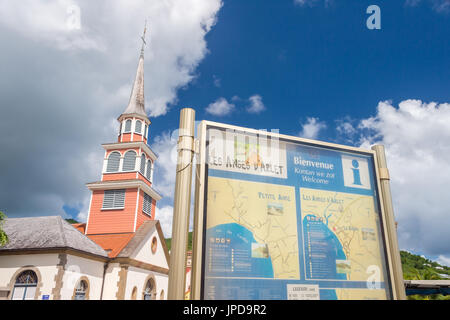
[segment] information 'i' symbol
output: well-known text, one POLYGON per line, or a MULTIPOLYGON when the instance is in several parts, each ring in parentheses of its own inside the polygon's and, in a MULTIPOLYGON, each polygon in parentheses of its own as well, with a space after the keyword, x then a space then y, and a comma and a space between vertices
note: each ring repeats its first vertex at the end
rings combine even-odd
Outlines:
POLYGON ((353 160, 352 163, 353 169, 352 167, 353 175, 353 184, 356 185, 362 185, 361 181, 359 168, 359 164, 357 160, 353 160))

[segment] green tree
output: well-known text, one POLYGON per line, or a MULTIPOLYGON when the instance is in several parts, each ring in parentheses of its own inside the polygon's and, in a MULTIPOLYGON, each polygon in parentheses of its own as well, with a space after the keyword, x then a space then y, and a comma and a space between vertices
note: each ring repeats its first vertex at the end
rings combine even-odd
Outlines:
POLYGON ((0 247, 6 245, 8 242, 8 237, 6 233, 3 230, 2 226, 4 221, 7 217, 4 213, 0 211, 0 247))

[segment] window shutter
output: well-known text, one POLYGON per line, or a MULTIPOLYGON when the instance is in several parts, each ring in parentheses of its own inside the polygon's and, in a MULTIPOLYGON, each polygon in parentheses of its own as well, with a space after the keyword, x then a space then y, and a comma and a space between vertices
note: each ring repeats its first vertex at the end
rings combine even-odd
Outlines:
POLYGON ((109 209, 114 208, 114 190, 105 190, 104 194, 103 205, 103 209, 109 209))
POLYGON ((145 154, 142 154, 141 158, 140 169, 140 173, 143 175, 145 175, 145 165, 146 159, 145 154))
POLYGON ((130 132, 131 130, 132 121, 131 120, 127 120, 125 126, 125 132, 130 132))
POLYGON ((115 172, 119 171, 120 161, 121 154, 118 152, 112 152, 109 156, 107 164, 107 172, 115 172))
POLYGON ((114 208, 120 208, 124 207, 125 195, 125 190, 115 190, 114 204, 114 208))
POLYGON ((135 170, 136 158, 136 152, 131 150, 125 153, 123 164, 123 171, 133 171, 135 170))
POLYGON ((102 209, 108 209, 123 208, 124 206, 125 195, 125 191, 126 190, 123 189, 119 190, 105 190, 104 195, 103 205, 102 209))
POLYGON ((152 207, 152 201, 151 197, 144 193, 143 211, 145 213, 149 215, 151 215, 152 207))
POLYGON ((135 133, 137 133, 141 134, 142 128, 142 122, 138 120, 137 120, 135 124, 135 133))
POLYGON ((151 178, 152 163, 149 159, 147 162, 147 171, 146 176, 149 181, 151 178))

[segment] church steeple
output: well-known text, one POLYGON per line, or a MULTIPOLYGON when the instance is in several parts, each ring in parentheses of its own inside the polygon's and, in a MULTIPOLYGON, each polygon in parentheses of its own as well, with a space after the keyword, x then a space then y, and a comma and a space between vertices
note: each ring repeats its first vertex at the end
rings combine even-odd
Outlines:
POLYGON ((146 44, 145 37, 147 28, 145 25, 143 36, 141 37, 142 41, 142 46, 137 70, 135 79, 127 108, 125 110, 117 120, 121 123, 118 142, 125 142, 142 141, 147 142, 148 136, 148 129, 151 122, 148 118, 145 109, 144 84, 144 49, 146 44))
POLYGON ((156 154, 152 151, 147 142, 149 125, 152 124, 145 113, 144 92, 144 52, 146 28, 142 37, 143 42, 136 76, 128 105, 125 111, 118 119, 120 126, 118 141, 114 143, 102 144, 105 152, 101 181, 88 183, 87 187, 92 191, 92 196, 85 233, 89 236, 104 234, 127 234, 134 233, 145 221, 154 219, 156 211, 156 202, 161 199, 161 195, 153 189, 153 177, 154 163, 157 158, 156 154))
POLYGON ((145 27, 143 35, 141 38, 143 42, 142 45, 141 52, 138 65, 136 76, 130 98, 128 105, 126 109, 122 115, 129 114, 136 114, 141 115, 146 117, 145 107, 144 90, 144 48, 146 44, 145 38, 146 32, 146 27, 145 27))

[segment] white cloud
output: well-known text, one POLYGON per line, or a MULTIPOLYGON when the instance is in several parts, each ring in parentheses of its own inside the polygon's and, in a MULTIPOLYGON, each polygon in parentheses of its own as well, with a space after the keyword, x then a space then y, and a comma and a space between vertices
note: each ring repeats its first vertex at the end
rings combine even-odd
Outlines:
POLYGON ((78 2, 71 0, 46 1, 38 0, 30 0, 14 1, 2 0, 0 3, 0 18, 1 22, 21 35, 34 41, 41 41, 48 44, 53 45, 62 50, 74 49, 91 50, 105 50, 104 44, 87 26, 80 29, 73 29, 73 20, 80 20, 79 10, 73 10, 79 8, 78 2))
POLYGON ((379 103, 376 116, 361 121, 359 128, 364 135, 361 141, 362 147, 368 148, 373 144, 381 144, 385 145, 389 170, 391 178, 391 185, 396 219, 398 223, 398 230, 400 246, 404 249, 419 252, 423 252, 428 255, 450 256, 450 232, 450 208, 446 201, 450 183, 450 103, 425 103, 419 100, 407 100, 401 102, 397 108, 387 101, 379 103))
MULTIPOLYGON (((9 158, 0 157, 0 166, 3 170, 0 182, 0 204, 10 217, 63 214, 62 205, 78 208, 79 203, 87 204, 91 193, 84 185, 88 182, 97 181, 100 177, 104 151, 100 144, 114 141, 117 137, 117 118, 127 105, 136 70, 141 42, 139 38, 142 33, 145 19, 149 21, 145 59, 146 107, 152 117, 165 114, 177 100, 177 90, 189 84, 195 74, 196 67, 208 52, 205 36, 215 24, 222 2, 218 0, 177 0, 157 1, 135 0, 78 0, 32 0, 16 1, 0 0, 0 42, 9 44, 0 50, 0 61, 7 61, 0 74, 0 106, 10 106, 1 110, 0 126, 0 147, 9 158), (77 4, 81 10, 81 30, 67 29, 67 8, 77 4), (33 136, 32 143, 19 143, 16 141, 29 141, 33 136), (25 198, 14 190, 30 195, 25 198), (14 132, 14 139, 4 139, 14 132), (33 166, 28 164, 33 158, 33 166)), ((84 219, 88 208, 84 205, 78 218, 84 219)))
POLYGON ((221 79, 215 75, 213 75, 213 82, 215 87, 220 88, 221 86, 221 79))
POLYGON ((230 103, 224 98, 222 97, 218 99, 213 103, 212 103, 206 108, 206 112, 216 116, 222 116, 229 115, 235 109, 235 105, 231 103, 230 103))
POLYGON ((157 206, 155 214, 155 219, 160 221, 160 222, 162 229, 165 238, 171 238, 172 234, 172 227, 173 211, 173 207, 171 206, 165 206, 161 208, 158 208, 157 206))
MULTIPOLYGON (((298 6, 307 6, 311 7, 322 1, 322 0, 294 0, 294 4, 298 6)), ((325 7, 328 7, 333 0, 323 0, 324 4, 325 7)))
POLYGON ((315 139, 319 136, 320 131, 326 128, 326 124, 324 122, 320 122, 318 118, 310 117, 308 117, 306 123, 302 124, 302 130, 299 134, 300 137, 311 139, 315 139))
POLYGON ((251 104, 247 108, 247 112, 251 113, 256 114, 260 113, 265 110, 265 107, 262 101, 262 97, 259 95, 254 95, 250 97, 249 100, 251 104))
POLYGON ((450 256, 448 257, 441 255, 439 255, 437 261, 439 264, 445 266, 450 267, 450 256))
POLYGON ((155 138, 151 148, 158 154, 158 158, 155 164, 155 174, 154 179, 155 183, 155 187, 165 197, 173 198, 174 186, 175 186, 177 154, 177 142, 178 136, 176 131, 172 132, 165 132, 155 138))
MULTIPOLYGON (((439 13, 448 13, 450 10, 450 0, 430 0, 426 1, 423 2, 425 2, 430 4, 432 9, 436 12, 439 13)), ((423 1, 421 0, 406 0, 405 2, 405 6, 415 7, 422 3, 423 1)))

